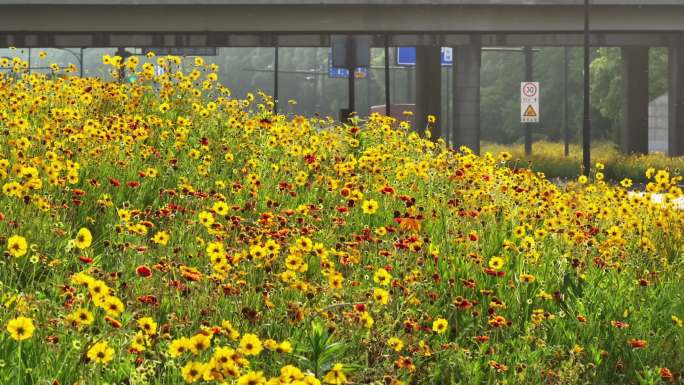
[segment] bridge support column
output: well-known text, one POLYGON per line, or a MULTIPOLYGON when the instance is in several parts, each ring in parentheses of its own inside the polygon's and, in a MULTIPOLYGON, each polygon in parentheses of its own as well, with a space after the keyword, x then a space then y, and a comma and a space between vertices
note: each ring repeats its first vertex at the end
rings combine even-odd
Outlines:
POLYGON ((453 129, 452 133, 453 145, 457 149, 461 146, 466 146, 479 155, 480 149, 480 78, 481 56, 481 46, 478 40, 468 45, 453 47, 454 74, 453 79, 453 129))
POLYGON ((669 120, 668 133, 668 155, 673 156, 680 156, 684 155, 684 35, 677 35, 673 40, 669 49, 669 73, 668 116, 669 120))
POLYGON ((623 153, 648 153, 649 132, 648 121, 649 89, 649 47, 635 46, 622 48, 624 91, 624 120, 620 133, 620 146, 623 153))
POLYGON ((416 49, 415 105, 414 122, 414 129, 421 132, 426 128, 428 115, 433 115, 438 118, 435 123, 431 124, 433 138, 437 139, 442 136, 441 129, 441 91, 442 87, 441 80, 441 48, 438 46, 417 46, 416 49))

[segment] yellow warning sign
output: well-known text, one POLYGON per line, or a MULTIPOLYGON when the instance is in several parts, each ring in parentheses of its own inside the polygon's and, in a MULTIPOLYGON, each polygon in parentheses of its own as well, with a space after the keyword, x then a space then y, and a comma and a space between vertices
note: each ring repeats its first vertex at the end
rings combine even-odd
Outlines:
POLYGON ((532 105, 528 105, 527 109, 525 110, 524 115, 526 117, 537 117, 537 114, 535 110, 532 105))

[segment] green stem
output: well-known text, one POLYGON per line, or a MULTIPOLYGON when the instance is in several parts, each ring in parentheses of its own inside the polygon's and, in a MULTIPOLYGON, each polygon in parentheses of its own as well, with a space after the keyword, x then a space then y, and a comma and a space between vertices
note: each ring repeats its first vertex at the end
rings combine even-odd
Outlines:
POLYGON ((23 369, 22 351, 21 353, 22 348, 22 344, 20 341, 19 344, 17 351, 18 367, 18 372, 16 378, 18 382, 16 383, 21 384, 21 378, 23 373, 23 369))

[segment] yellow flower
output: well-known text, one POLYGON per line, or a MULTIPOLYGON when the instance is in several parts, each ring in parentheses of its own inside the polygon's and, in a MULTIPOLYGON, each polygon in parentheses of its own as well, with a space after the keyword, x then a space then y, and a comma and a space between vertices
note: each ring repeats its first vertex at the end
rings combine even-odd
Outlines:
POLYGON ((678 327, 680 327, 680 328, 684 326, 684 321, 675 315, 672 315, 671 318, 674 324, 678 327))
POLYGON ((493 270, 498 270, 502 268, 504 264, 504 260, 500 257, 496 257, 496 256, 490 259, 488 264, 490 268, 495 269, 493 270))
POLYGON ((237 385, 261 385, 266 384, 266 379, 263 375, 262 371, 257 372, 251 371, 238 378, 237 385))
POLYGON ((623 178, 620 183, 622 187, 627 188, 631 187, 633 182, 632 181, 632 180, 628 178, 623 178))
POLYGON ((200 223, 201 223, 206 227, 211 227, 215 221, 214 217, 212 213, 205 211, 201 211, 198 215, 200 223))
POLYGON ((385 268, 379 268, 374 274, 373 278, 374 282, 378 283, 384 286, 386 286, 390 284, 392 278, 391 274, 384 269, 385 268))
POLYGON ((374 214, 377 210, 379 206, 378 202, 374 200, 370 199, 372 200, 364 200, 362 204, 362 209, 364 214, 374 214))
POLYGON ((181 370, 182 377, 186 383, 193 383, 201 379, 203 375, 205 369, 205 365, 199 362, 191 361, 185 364, 181 370))
POLYGON ((10 254, 14 257, 20 257, 26 254, 28 250, 28 246, 27 241, 23 236, 14 235, 8 239, 7 244, 7 248, 10 254))
POLYGON ((210 347, 211 343, 211 337, 201 333, 194 335, 190 340, 190 348, 193 354, 198 354, 203 351, 210 347))
POLYGON ((224 216, 228 214, 229 210, 229 209, 228 205, 224 202, 222 201, 218 201, 213 204, 212 208, 214 212, 220 216, 224 216))
POLYGON ((254 334, 245 334, 242 338, 239 345, 242 352, 246 355, 258 355, 263 349, 262 344, 258 337, 254 334))
POLYGON ((360 317, 361 320, 366 328, 371 329, 374 323, 374 320, 371 315, 367 312, 363 312, 360 317))
POLYGON ((343 365, 339 363, 336 363, 331 370, 327 372, 323 379, 325 383, 332 384, 343 384, 347 382, 345 374, 343 372, 343 365))
POLYGON ((104 301, 103 308, 107 314, 113 317, 118 317, 124 310, 124 305, 122 301, 118 298, 113 296, 108 296, 104 301))
POLYGON ((149 346, 150 342, 150 341, 149 337, 141 332, 137 332, 132 339, 130 347, 135 350, 139 352, 142 352, 146 350, 147 346, 149 346))
POLYGON ((373 299, 377 302, 384 305, 388 303, 389 301, 389 293, 388 291, 381 288, 375 288, 373 292, 373 299))
POLYGON ((621 237, 622 235, 622 230, 617 226, 613 226, 607 230, 608 235, 612 238, 614 238, 616 239, 621 237))
POLYGON ((280 343, 279 343, 275 349, 276 352, 284 354, 288 354, 292 352, 293 349, 291 343, 288 341, 284 341, 280 343))
POLYGON ((229 321, 225 320, 223 320, 221 326, 225 332, 231 339, 236 340, 240 337, 240 334, 238 330, 234 328, 234 327, 229 321))
POLYGON ((186 337, 181 337, 183 338, 173 340, 169 345, 169 355, 174 358, 178 357, 187 352, 191 350, 191 346, 192 344, 190 339, 186 337))
POLYGON ((163 245, 167 245, 168 242, 170 238, 169 234, 165 231, 160 231, 156 233, 152 239, 153 242, 157 244, 163 245))
POLYGON ((67 319, 71 322, 77 325, 91 325, 94 320, 92 313, 86 309, 78 309, 69 315, 67 319))
POLYGON ((90 247, 92 243, 92 235, 90 232, 87 228, 82 228, 78 231, 75 241, 74 239, 74 244, 77 248, 82 249, 84 249, 90 247))
POLYGON ((147 335, 152 335, 156 334, 157 327, 157 323, 150 317, 141 317, 137 322, 138 325, 143 332, 147 335))
POLYGON ((526 230, 524 226, 516 226, 514 230, 514 234, 516 238, 520 238, 526 235, 526 230))
POLYGON ((394 350, 395 352, 399 352, 403 349, 404 345, 403 341, 400 339, 396 337, 391 337, 387 342, 388 346, 394 350))
POLYGON ((529 283, 534 282, 536 279, 535 275, 527 274, 524 273, 520 275, 520 279, 522 282, 529 283))
POLYGON ((432 326, 432 330, 439 334, 440 334, 444 333, 447 329, 448 325, 448 321, 447 320, 442 318, 439 318, 434 321, 432 326))
POLYGON ((87 355, 91 362, 102 364, 106 364, 112 360, 114 355, 114 349, 111 348, 106 341, 102 341, 95 344, 88 350, 87 355))
POLYGON ((277 341, 276 341, 272 339, 265 339, 267 340, 263 341, 263 345, 266 349, 271 350, 275 350, 278 344, 277 341))
POLYGON ((7 325, 7 330, 11 336, 15 340, 24 340, 32 337, 35 329, 32 319, 25 317, 21 316, 16 318, 9 321, 7 325))
POLYGON ((588 180, 587 176, 583 175, 582 175, 578 177, 578 182, 581 184, 585 184, 589 181, 588 180))
POLYGON ((344 278, 342 274, 338 272, 333 272, 329 274, 328 278, 330 287, 336 289, 341 289, 343 284, 344 278))

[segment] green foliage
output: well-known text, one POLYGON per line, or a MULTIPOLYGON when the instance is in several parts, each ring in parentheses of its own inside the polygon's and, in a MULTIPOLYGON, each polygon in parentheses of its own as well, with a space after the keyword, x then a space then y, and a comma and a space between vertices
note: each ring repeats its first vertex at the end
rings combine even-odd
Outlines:
POLYGON ((306 369, 314 373, 316 377, 321 378, 323 374, 332 368, 334 364, 340 361, 347 348, 346 344, 339 342, 333 342, 331 333, 318 322, 313 322, 311 326, 311 333, 307 341, 308 345, 301 348, 301 354, 297 356, 298 362, 301 368, 306 369))

